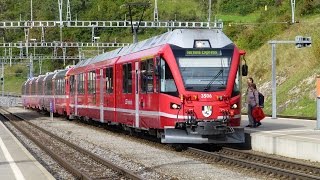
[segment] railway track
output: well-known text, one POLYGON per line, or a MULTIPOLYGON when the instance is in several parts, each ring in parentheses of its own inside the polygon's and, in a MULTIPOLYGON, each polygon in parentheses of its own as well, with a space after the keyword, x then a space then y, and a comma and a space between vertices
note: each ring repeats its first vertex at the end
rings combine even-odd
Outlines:
POLYGON ((195 155, 211 160, 215 161, 219 161, 223 163, 250 169, 250 171, 258 172, 262 173, 266 175, 270 175, 274 176, 278 178, 287 179, 317 180, 320 180, 320 167, 295 162, 286 160, 259 155, 248 152, 242 150, 238 150, 229 148, 223 148, 218 152, 210 152, 197 149, 193 148, 188 148, 187 152, 193 155, 195 155))
POLYGON ((17 129, 25 136, 31 140, 60 164, 64 168, 74 175, 78 179, 128 179, 139 180, 143 178, 133 172, 118 166, 117 165, 90 152, 66 140, 59 137, 32 123, 17 115, 11 113, 0 107, 0 114, 6 119, 17 129))

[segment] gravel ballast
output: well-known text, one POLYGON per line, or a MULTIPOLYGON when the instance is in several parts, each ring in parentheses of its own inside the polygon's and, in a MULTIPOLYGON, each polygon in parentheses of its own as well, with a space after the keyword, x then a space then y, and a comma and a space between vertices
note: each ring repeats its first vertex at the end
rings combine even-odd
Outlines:
MULTIPOLYGON (((200 160, 169 149, 159 147, 151 143, 147 143, 128 137, 104 130, 100 130, 86 125, 68 121, 63 118, 59 118, 55 117, 53 121, 48 117, 32 118, 32 122, 59 136, 79 145, 84 148, 121 166, 139 173, 143 177, 146 179, 249 179, 261 179, 262 177, 253 176, 254 174, 236 167, 229 168, 225 166, 214 163, 206 163, 200 160)), ((36 112, 19 108, 10 108, 9 110, 14 113, 23 113, 23 117, 27 118, 40 116, 36 112)))

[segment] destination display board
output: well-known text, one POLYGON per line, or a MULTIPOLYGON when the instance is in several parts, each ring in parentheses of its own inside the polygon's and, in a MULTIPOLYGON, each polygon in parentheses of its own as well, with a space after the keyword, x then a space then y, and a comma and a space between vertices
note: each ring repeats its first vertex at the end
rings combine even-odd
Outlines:
POLYGON ((219 50, 201 50, 193 49, 191 50, 186 50, 185 52, 185 56, 219 56, 221 55, 221 51, 219 50))

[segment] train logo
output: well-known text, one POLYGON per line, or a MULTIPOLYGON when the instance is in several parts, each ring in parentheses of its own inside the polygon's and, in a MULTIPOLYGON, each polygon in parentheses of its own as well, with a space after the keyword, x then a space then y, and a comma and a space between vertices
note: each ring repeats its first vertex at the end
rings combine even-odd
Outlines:
POLYGON ((212 106, 202 106, 202 114, 206 117, 207 117, 211 116, 212 112, 212 106))

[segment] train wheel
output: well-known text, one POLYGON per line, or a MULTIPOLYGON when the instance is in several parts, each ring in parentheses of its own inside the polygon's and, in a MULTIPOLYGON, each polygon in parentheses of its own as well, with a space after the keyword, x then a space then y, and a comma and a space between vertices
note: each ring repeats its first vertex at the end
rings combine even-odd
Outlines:
POLYGON ((187 150, 188 146, 185 144, 171 144, 171 145, 174 149, 174 150, 178 152, 183 152, 181 151, 187 150))

